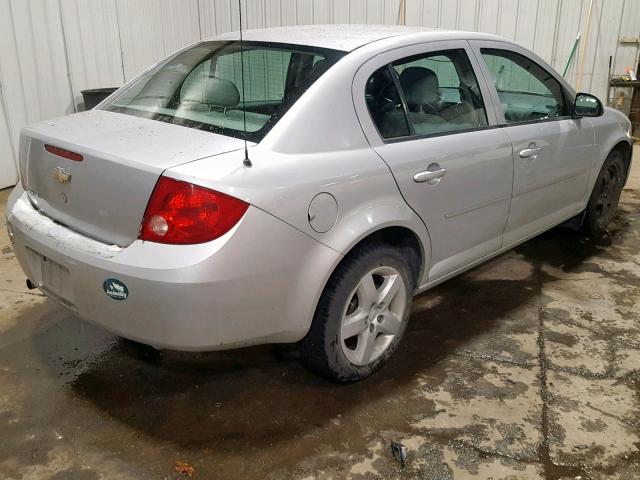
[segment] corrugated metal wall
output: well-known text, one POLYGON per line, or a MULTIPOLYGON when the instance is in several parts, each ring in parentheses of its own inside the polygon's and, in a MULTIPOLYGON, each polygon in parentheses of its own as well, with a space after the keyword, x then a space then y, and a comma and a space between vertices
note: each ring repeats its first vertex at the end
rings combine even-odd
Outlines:
MULTIPOLYGON (((74 111, 81 100, 80 91, 87 88, 118 86, 157 60, 185 45, 206 37, 238 28, 237 0, 0 0, 0 188, 13 184, 17 180, 16 157, 19 129, 28 123, 74 111)), ((581 31, 585 39, 586 19, 590 0, 407 0, 407 24, 490 32, 514 39, 535 51, 562 72, 577 33, 581 31)), ((585 66, 580 88, 606 98, 609 56, 613 56, 613 72, 618 73, 637 64, 638 47, 619 45, 619 36, 638 36, 640 28, 640 0, 594 0, 590 32, 585 54, 585 66)), ((399 0, 244 0, 247 28, 314 23, 397 23, 399 0)), ((575 86, 578 57, 567 76, 575 86)))

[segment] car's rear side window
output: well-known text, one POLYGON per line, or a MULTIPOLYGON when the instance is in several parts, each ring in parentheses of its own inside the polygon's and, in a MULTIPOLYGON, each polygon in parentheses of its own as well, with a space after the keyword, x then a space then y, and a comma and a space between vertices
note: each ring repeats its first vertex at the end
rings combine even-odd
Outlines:
POLYGON ((246 119, 247 138, 252 141, 260 141, 298 98, 345 53, 338 51, 305 46, 259 42, 245 42, 241 53, 239 42, 210 41, 198 44, 179 53, 143 76, 130 86, 126 88, 104 108, 109 110, 238 137, 244 137, 246 119))
POLYGON ((482 56, 493 77, 495 86, 504 112, 506 123, 514 123, 547 120, 567 116, 568 110, 561 84, 548 72, 536 63, 522 55, 508 50, 494 49, 481 49, 482 56))
POLYGON ((390 68, 383 68, 374 73, 367 84, 366 98, 370 113, 382 137, 388 139, 411 136, 420 137, 465 131, 486 127, 488 123, 484 104, 478 83, 464 49, 453 49, 414 56, 396 61, 390 68))

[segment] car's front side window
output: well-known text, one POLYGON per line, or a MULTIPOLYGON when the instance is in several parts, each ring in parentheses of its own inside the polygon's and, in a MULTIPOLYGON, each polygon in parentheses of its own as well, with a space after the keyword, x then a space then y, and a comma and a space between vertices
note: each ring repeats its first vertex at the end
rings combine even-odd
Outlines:
POLYGON ((394 62, 389 70, 379 69, 369 80, 366 94, 369 111, 381 134, 385 139, 409 136, 419 137, 471 130, 488 126, 487 117, 480 89, 467 55, 463 49, 453 49, 408 57, 394 62), (396 93, 399 86, 402 97, 396 93), (373 100, 383 98, 383 102, 373 100), (395 77, 395 83, 390 81, 395 77))
POLYGON ((561 85, 552 75, 530 59, 513 51, 497 49, 481 49, 482 56, 493 78, 498 95, 504 112, 506 123, 512 123, 527 122, 552 119, 567 116, 567 106, 561 85))

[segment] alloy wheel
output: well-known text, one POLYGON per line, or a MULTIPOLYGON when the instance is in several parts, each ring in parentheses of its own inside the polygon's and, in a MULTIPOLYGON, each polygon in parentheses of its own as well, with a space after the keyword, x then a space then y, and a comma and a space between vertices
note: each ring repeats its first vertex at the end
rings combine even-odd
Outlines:
POLYGON ((362 366, 372 363, 388 349, 395 336, 400 334, 405 320, 406 300, 406 289, 404 279, 398 270, 389 266, 380 266, 370 271, 361 278, 358 284, 349 297, 343 311, 340 332, 340 341, 343 353, 352 364, 362 366))

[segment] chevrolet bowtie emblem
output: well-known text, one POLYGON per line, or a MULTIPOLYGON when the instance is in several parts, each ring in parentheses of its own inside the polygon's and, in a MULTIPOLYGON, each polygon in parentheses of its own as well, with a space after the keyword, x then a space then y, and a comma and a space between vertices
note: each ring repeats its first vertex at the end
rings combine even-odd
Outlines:
POLYGON ((62 184, 66 184, 70 183, 72 175, 63 168, 58 166, 53 171, 53 176, 58 182, 62 184))

